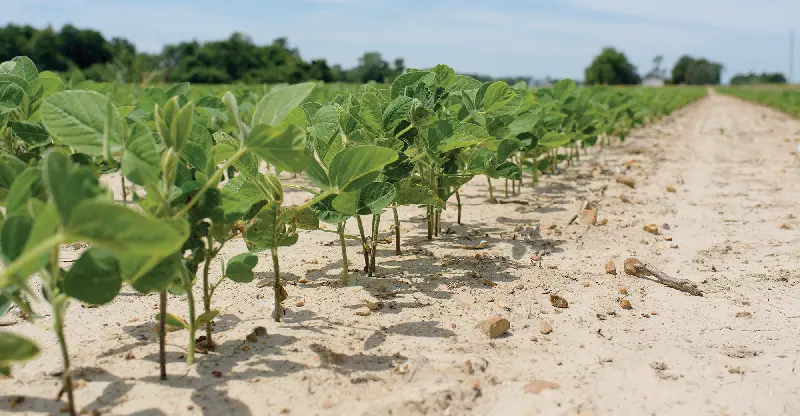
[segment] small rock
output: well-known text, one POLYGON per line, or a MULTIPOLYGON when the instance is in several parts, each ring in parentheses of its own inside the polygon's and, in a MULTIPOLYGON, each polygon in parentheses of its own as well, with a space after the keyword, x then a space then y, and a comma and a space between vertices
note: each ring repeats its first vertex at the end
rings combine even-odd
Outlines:
POLYGON ((582 286, 586 287, 590 287, 591 285, 591 283, 587 281, 583 281, 585 282, 582 282, 582 286))
POLYGON ((308 283, 308 279, 304 277, 302 277, 296 282, 303 284, 308 283))
POLYGON ((628 310, 632 309, 632 306, 629 300, 625 299, 621 299, 619 302, 619 303, 623 310, 624 309, 628 310))
POLYGON ((475 327, 485 334, 490 338, 496 338, 506 333, 510 327, 510 322, 505 318, 497 316, 479 322, 475 327))
POLYGON ((599 220, 597 224, 601 226, 607 225, 608 223, 608 219, 606 218, 599 220))
POLYGON ((468 374, 473 374, 474 372, 474 368, 472 363, 471 360, 466 360, 464 363, 463 367, 464 371, 468 374))
POLYGON ((580 223, 583 225, 597 225, 597 211, 593 209, 585 209, 582 213, 580 219, 580 223))
POLYGON ((641 263, 640 261, 634 258, 629 258, 625 260, 624 265, 624 269, 626 273, 627 274, 633 276, 638 276, 639 275, 639 271, 637 270, 637 266, 641 263))
POLYGON ((780 229, 790 230, 792 229, 791 225, 784 223, 782 225, 781 223, 780 229))
POLYGON ((364 304, 369 310, 374 311, 375 311, 381 308, 381 305, 376 302, 369 300, 363 300, 364 304))
POLYGON ((648 224, 643 227, 644 231, 645 231, 652 234, 659 234, 659 230, 658 225, 654 224, 648 224))
POLYGON ((622 174, 616 174, 615 176, 615 180, 619 183, 623 184, 629 187, 634 188, 635 186, 635 181, 632 177, 622 174))
POLYGON ((482 282, 482 284, 487 285, 485 286, 493 287, 497 285, 497 283, 489 279, 483 279, 482 282))
POLYGON ((662 224, 661 228, 665 230, 670 230, 671 228, 669 224, 667 223, 663 223, 665 224, 662 224))
POLYGON ((267 331, 265 327, 261 326, 257 326, 251 333, 259 337, 268 335, 267 334, 267 331))
POLYGON ((666 236, 665 239, 665 241, 673 241, 673 237, 671 236, 666 236))
POLYGON ((550 299, 550 303, 555 307, 560 308, 568 308, 568 301, 563 297, 559 295, 554 294, 550 294, 549 299, 550 299))
POLYGON ((737 312, 735 315, 736 318, 752 318, 752 314, 750 312, 744 311, 739 311, 741 312, 737 312))
POLYGON ((620 287, 619 290, 619 294, 623 295, 627 295, 628 293, 628 291, 626 287, 620 287))
POLYGON ((540 327, 539 329, 541 334, 548 334, 552 332, 553 330, 552 325, 548 322, 544 320, 540 322, 540 327))
POLYGON ((613 259, 608 261, 605 265, 605 273, 608 274, 613 275, 617 275, 616 267, 614 262, 613 259))
POLYGON ((631 201, 626 195, 622 194, 621 193, 620 198, 623 203, 631 203, 631 201))
POLYGON ((257 342, 258 340, 257 334, 256 336, 255 333, 251 333, 246 336, 246 340, 249 342, 257 342))
POLYGON ((680 246, 676 244, 672 244, 671 243, 670 248, 674 249, 678 249, 679 247, 680 246))
POLYGON ((296 307, 301 307, 305 306, 305 302, 301 301, 297 301, 295 304, 296 307))
POLYGON ((371 315, 371 311, 372 312, 370 308, 366 306, 365 306, 356 310, 356 315, 363 316, 367 316, 371 315))
POLYGON ((537 394, 546 389, 559 389, 560 385, 549 381, 543 380, 533 380, 525 385, 524 388, 525 393, 530 394, 537 394))
POLYGON ((283 286, 280 286, 279 291, 279 300, 281 303, 285 301, 288 297, 288 293, 287 292, 283 286))
POLYGON ((666 186, 666 191, 671 193, 675 193, 677 192, 676 188, 670 185, 666 186))

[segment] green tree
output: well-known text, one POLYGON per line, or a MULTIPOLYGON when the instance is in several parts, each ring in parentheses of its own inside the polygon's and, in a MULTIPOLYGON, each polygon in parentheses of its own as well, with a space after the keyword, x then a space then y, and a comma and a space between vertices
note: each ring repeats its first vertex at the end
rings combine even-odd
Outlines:
POLYGON ((635 66, 629 62, 625 54, 610 47, 606 47, 602 51, 585 70, 585 84, 629 85, 641 83, 641 78, 638 74, 635 66))
POLYGON ((712 62, 705 58, 696 59, 687 55, 682 55, 672 69, 672 84, 678 84, 701 85, 715 85, 720 83, 723 66, 718 63, 712 62))

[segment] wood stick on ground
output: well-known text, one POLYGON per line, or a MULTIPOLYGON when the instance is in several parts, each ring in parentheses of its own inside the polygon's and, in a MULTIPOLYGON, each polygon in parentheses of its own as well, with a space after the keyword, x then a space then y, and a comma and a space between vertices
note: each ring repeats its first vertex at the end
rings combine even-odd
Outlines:
POLYGON ((642 262, 634 258, 628 258, 623 265, 627 274, 642 278, 652 277, 654 279, 649 279, 657 282, 669 287, 697 296, 703 296, 703 292, 699 289, 695 283, 686 279, 680 279, 670 276, 651 265, 642 262))
POLYGON ((577 211, 570 220, 567 225, 572 225, 582 212, 589 207, 589 202, 585 200, 581 203, 581 204, 577 211))

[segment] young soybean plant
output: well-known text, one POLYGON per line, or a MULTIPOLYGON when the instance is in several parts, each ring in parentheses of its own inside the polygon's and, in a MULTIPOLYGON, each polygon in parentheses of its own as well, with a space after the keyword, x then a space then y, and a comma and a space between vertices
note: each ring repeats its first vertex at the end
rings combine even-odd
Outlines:
MULTIPOLYGON (((58 339, 64 365, 62 392, 67 392, 70 414, 75 414, 68 349, 65 339, 65 314, 72 298, 91 304, 106 304, 115 298, 124 280, 133 284, 153 268, 139 262, 143 258, 153 265, 180 247, 188 234, 188 227, 185 221, 159 220, 114 203, 91 170, 73 163, 66 154, 57 149, 46 151, 41 166, 30 166, 18 179, 26 172, 38 172, 48 195, 44 202, 21 190, 14 195, 13 204, 6 204, 8 217, 3 223, 0 231, 2 258, 5 268, 0 276, 0 288, 17 287, 29 297, 36 297, 28 285, 28 278, 36 272, 42 280, 44 299, 52 309, 53 329, 58 339), (58 266, 60 245, 86 241, 92 245, 67 271, 58 266)), ((23 357, 30 356, 31 346, 27 343, 4 336, 2 356, 20 356, 16 349, 22 347, 23 357)), ((28 306, 20 303, 21 309, 28 306)))

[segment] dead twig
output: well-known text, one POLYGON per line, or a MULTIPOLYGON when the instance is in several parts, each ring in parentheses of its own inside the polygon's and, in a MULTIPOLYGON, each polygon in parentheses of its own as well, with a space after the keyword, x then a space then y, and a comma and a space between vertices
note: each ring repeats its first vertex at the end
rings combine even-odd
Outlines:
POLYGON ((567 225, 572 225, 582 212, 589 207, 589 202, 585 200, 579 205, 577 212, 571 218, 567 225))
POLYGON ((642 278, 651 277, 655 279, 649 279, 670 287, 697 296, 703 296, 703 292, 698 288, 696 283, 686 279, 680 279, 670 276, 651 265, 642 262, 634 258, 628 258, 625 262, 625 272, 630 275, 642 278))

